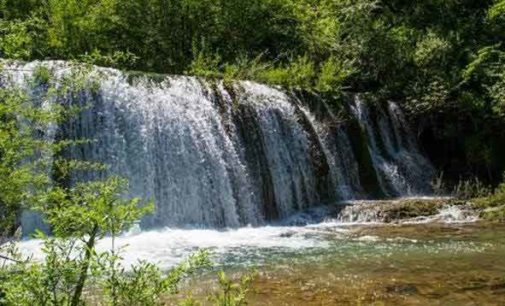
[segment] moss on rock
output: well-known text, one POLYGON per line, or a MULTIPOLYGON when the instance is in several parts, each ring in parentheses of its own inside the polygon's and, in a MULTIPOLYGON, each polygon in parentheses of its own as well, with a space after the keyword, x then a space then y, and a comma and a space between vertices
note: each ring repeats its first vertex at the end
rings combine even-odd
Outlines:
POLYGON ((392 205, 387 206, 384 211, 385 215, 385 221, 390 222, 396 220, 408 219, 418 217, 425 216, 429 216, 437 214, 439 210, 442 206, 447 204, 446 201, 430 200, 420 200, 416 199, 414 200, 402 200, 397 202, 392 205))
POLYGON ((442 208, 449 206, 464 206, 463 210, 468 211, 471 206, 465 201, 461 201, 453 199, 441 198, 435 198, 429 199, 420 198, 416 199, 385 200, 381 201, 364 201, 347 206, 339 212, 339 218, 344 221, 353 222, 368 222, 375 221, 389 223, 393 223, 416 218, 433 216, 438 214, 442 208))

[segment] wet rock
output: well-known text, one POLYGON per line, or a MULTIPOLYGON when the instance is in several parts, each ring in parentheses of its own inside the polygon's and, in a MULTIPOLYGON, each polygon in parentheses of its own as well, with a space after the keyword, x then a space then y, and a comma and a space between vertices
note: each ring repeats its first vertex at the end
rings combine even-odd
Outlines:
POLYGON ((446 198, 414 198, 412 199, 389 200, 377 201, 357 201, 351 202, 343 209, 339 212, 338 219, 343 222, 351 222, 366 223, 370 222, 393 223, 399 223, 405 221, 430 221, 425 218, 441 214, 440 218, 436 219, 446 219, 451 222, 460 220, 454 220, 461 217, 461 221, 470 220, 470 216, 474 214, 473 209, 463 202, 446 198), (449 207, 457 207, 460 213, 455 216, 452 214, 446 216, 449 212, 445 211, 449 207))
POLYGON ((293 231, 289 231, 291 232, 287 232, 280 234, 280 237, 285 238, 289 238, 295 235, 297 233, 293 231))
POLYGON ((416 286, 415 284, 394 284, 386 286, 386 290, 388 293, 401 294, 408 295, 413 294, 417 294, 419 291, 416 286))

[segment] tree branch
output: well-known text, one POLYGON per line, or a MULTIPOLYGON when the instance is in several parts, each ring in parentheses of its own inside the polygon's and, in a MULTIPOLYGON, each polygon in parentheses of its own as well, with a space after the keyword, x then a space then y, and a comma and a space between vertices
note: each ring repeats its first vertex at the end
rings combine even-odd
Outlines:
POLYGON ((0 254, 0 259, 2 259, 15 262, 18 263, 22 263, 22 261, 8 257, 0 254))

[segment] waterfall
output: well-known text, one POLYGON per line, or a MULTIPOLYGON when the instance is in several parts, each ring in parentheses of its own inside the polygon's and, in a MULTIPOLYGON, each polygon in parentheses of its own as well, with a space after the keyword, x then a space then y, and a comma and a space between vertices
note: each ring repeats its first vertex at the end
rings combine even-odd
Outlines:
POLYGON ((429 193, 431 180, 434 174, 434 171, 428 160, 421 154, 398 105, 392 102, 388 102, 387 105, 380 107, 374 106, 373 116, 369 105, 363 102, 358 95, 351 105, 352 112, 358 120, 368 139, 367 145, 376 171, 382 191, 389 196, 410 196, 429 193))
MULTIPOLYGON (((229 83, 182 76, 135 76, 117 70, 93 67, 87 78, 96 81, 93 89, 86 87, 51 102, 83 107, 82 111, 73 119, 56 127, 59 137, 93 140, 73 148, 69 153, 74 158, 103 162, 110 165, 110 172, 126 177, 130 183, 130 195, 155 200, 157 212, 143 220, 143 226, 148 227, 193 225, 219 228, 261 224, 286 217, 306 208, 343 200, 362 199, 384 196, 394 197, 429 193, 433 168, 421 152, 399 107, 394 102, 367 104, 357 95, 345 103, 343 120, 334 114, 324 98, 318 97, 310 104, 300 95, 249 81, 229 83), (324 111, 317 113, 314 109, 314 102, 324 111)), ((52 71, 54 81, 61 86, 72 69, 65 62, 40 62, 24 63, 11 62, 6 64, 1 76, 3 86, 17 86, 22 88, 35 100, 40 90, 30 79, 41 64, 52 71)))

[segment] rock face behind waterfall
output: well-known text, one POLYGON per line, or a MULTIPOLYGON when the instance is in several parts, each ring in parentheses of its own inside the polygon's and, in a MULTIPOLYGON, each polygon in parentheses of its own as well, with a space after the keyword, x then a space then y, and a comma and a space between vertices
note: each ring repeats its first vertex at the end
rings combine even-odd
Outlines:
MULTIPOLYGON (((69 122, 58 126, 54 137, 86 138, 94 141, 71 149, 69 155, 76 158, 105 162, 111 166, 111 172, 129 178, 132 195, 156 200, 156 213, 143 221, 144 226, 177 226, 189 224, 216 227, 233 227, 250 224, 255 225, 282 218, 309 207, 341 200, 393 197, 429 193, 433 168, 420 152, 401 111, 395 103, 366 103, 357 95, 352 95, 343 104, 311 94, 294 93, 251 82, 236 82, 232 84, 179 76, 164 76, 154 80, 145 76, 132 76, 113 69, 94 68, 89 78, 98 78, 98 88, 80 90, 51 102, 81 106, 85 109, 69 122)), ((29 81, 37 66, 43 65, 51 70, 56 84, 69 72, 68 64, 61 62, 35 62, 26 64, 12 63, 6 65, 2 77, 2 86, 21 86, 36 100, 42 90, 29 81)))

